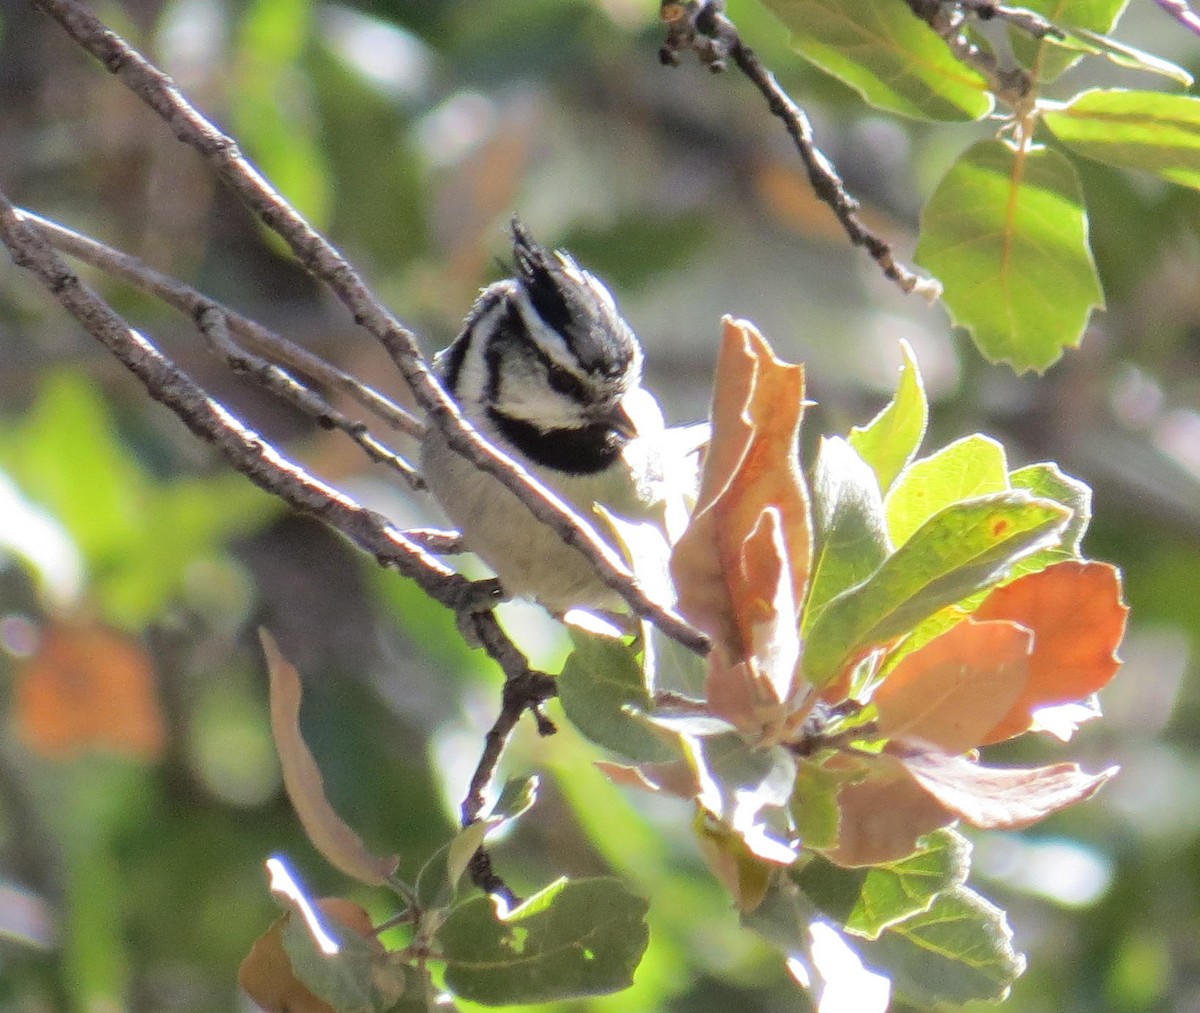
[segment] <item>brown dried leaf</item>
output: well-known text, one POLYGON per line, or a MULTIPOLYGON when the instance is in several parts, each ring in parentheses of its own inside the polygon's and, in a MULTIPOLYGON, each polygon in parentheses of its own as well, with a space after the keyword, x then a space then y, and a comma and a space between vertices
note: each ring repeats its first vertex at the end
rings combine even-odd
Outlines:
POLYGON ((36 653, 19 665, 15 682, 14 717, 20 737, 31 749, 48 757, 68 758, 93 747, 146 759, 157 758, 165 747, 166 727, 156 694, 154 668, 143 647, 124 633, 102 625, 64 623, 50 624, 44 629, 36 653))
POLYGON ((905 657, 880 685, 873 698, 878 711, 877 724, 881 737, 920 739, 953 754, 962 753, 979 745, 1001 716, 1007 714, 1025 687, 1034 634, 1016 623, 1003 621, 979 622, 967 619, 905 657))
POLYGON ((1016 829, 1027 826, 1056 811, 1091 797, 1118 769, 1114 767, 1095 775, 1086 774, 1074 763, 1064 763, 1038 768, 990 768, 918 743, 894 742, 886 750, 896 757, 913 780, 948 810, 980 829, 1016 829))
POLYGON ((713 406, 713 432, 705 462, 698 503, 689 526, 672 553, 671 571, 679 596, 679 610, 714 639, 731 659, 747 659, 753 649, 753 622, 762 600, 774 601, 775 588, 748 587, 742 573, 743 548, 769 507, 778 511, 794 606, 798 611, 807 584, 812 548, 809 497, 798 459, 798 436, 804 401, 804 368, 777 360, 764 338, 748 323, 725 318, 713 406))
POLYGON ((740 624, 749 638, 749 660, 730 661, 723 649, 715 649, 710 659, 705 694, 712 712, 743 731, 774 742, 783 731, 791 708, 800 651, 799 633, 790 580, 785 573, 787 565, 778 510, 768 507, 743 546, 741 564, 742 587, 740 624), (773 592, 773 599, 761 596, 773 592))
POLYGON ((285 660, 268 631, 259 630, 270 675, 270 699, 272 732, 281 765, 285 787, 307 836, 320 853, 341 872, 369 885, 381 885, 398 867, 398 857, 379 857, 370 853, 361 839, 335 812, 325 794, 322 776, 300 732, 301 681, 297 670, 285 660))
POLYGON ((1042 707, 1082 700, 1109 683, 1121 664, 1115 653, 1123 637, 1128 609, 1121 599, 1120 573, 1110 564, 1070 560, 1024 576, 990 593, 973 615, 978 620, 1011 620, 1033 631, 1034 643, 1025 687, 1005 716, 980 740, 980 745, 997 742, 1028 731, 1033 722, 1033 712, 1042 707))
POLYGON ((915 783, 901 762, 893 757, 884 754, 876 757, 849 758, 837 757, 825 764, 828 770, 842 769, 852 776, 856 769, 866 775, 859 780, 848 780, 838 794, 839 820, 837 846, 822 853, 832 861, 843 866, 865 866, 900 860, 917 851, 919 838, 955 821, 955 814, 915 783))

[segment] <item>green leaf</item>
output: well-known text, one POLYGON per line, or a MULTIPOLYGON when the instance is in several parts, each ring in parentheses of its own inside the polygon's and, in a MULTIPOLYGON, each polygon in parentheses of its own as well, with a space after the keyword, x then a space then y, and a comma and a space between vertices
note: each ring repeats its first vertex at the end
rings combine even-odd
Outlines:
POLYGON ((814 468, 813 497, 816 526, 816 551, 804 617, 805 623, 833 597, 868 577, 884 561, 890 549, 879 486, 871 470, 846 441, 839 438, 822 438, 814 468))
POLYGON ((888 972, 899 995, 922 1008, 945 1003, 963 1004, 974 1000, 996 1002, 1006 997, 1013 982, 1024 972, 1025 960, 1012 946, 1012 933, 1003 911, 962 885, 938 895, 932 907, 890 927, 875 941, 861 943, 864 959, 874 968, 888 972))
POLYGON ((1048 38, 1053 45, 1085 54, 1103 56, 1112 63, 1127 69, 1160 75, 1168 78, 1186 87, 1190 87, 1194 80, 1191 74, 1180 66, 1162 58, 1099 33, 1082 28, 1065 29, 1065 37, 1061 39, 1048 38))
MULTIPOLYGON (((387 995, 381 995, 375 980, 375 966, 382 958, 365 939, 348 930, 335 930, 339 951, 333 954, 322 952, 302 921, 293 911, 284 923, 282 930, 283 945, 296 976, 309 990, 342 1013, 368 1013, 387 1008, 404 992, 404 969, 398 966, 387 995)), ((326 930, 333 928, 326 919, 326 930)))
POLYGON ((829 771, 819 764, 802 760, 798 764, 790 806, 791 813, 803 846, 807 849, 818 850, 832 849, 837 845, 840 814, 837 797, 845 778, 841 774, 829 771))
POLYGON ((445 981, 457 996, 489 1005, 545 1002, 582 996, 605 994, 628 987, 648 942, 647 901, 628 893, 621 881, 611 876, 572 881, 559 879, 501 919, 496 916, 491 898, 479 896, 455 908, 435 934, 446 965, 445 981))
POLYGON ((900 546, 934 514, 956 502, 1003 491, 1008 488, 1008 470, 1004 448, 994 440, 978 433, 956 441, 927 457, 915 462, 905 470, 888 495, 886 505, 888 531, 894 543, 900 546))
POLYGON ((1200 98, 1156 92, 1096 89, 1082 93, 1064 106, 1044 112, 1044 121, 1060 140, 1076 153, 1100 162, 1121 168, 1152 172, 1171 182, 1194 189, 1200 189, 1200 98))
POLYGON ((324 149, 320 141, 318 116, 301 64, 314 32, 314 8, 304 0, 254 0, 243 18, 236 50, 236 78, 230 83, 239 99, 232 107, 234 131, 270 182, 319 229, 328 223, 332 189, 324 149))
POLYGON ((947 828, 929 834, 923 849, 902 860, 863 868, 843 868, 818 857, 791 876, 804 893, 825 913, 839 922, 848 932, 875 940, 885 928, 931 908, 938 894, 965 881, 969 868, 970 845, 962 836, 947 828))
POLYGON ((998 580, 1019 559, 1056 540, 1069 515, 1066 509, 1053 501, 1036 499, 1023 491, 1011 491, 954 504, 932 517, 867 580, 832 600, 810 626, 803 663, 808 680, 820 687, 835 678, 843 668, 866 650, 903 635, 935 612, 998 580))
MULTIPOLYGON (((1129 0, 1031 0, 1023 7, 1041 14, 1062 30, 1080 28, 1100 32, 1108 32, 1113 28, 1129 0)), ((1039 40, 1032 39, 1027 33, 1012 27, 1009 33, 1014 53, 1022 64, 1031 70, 1036 81, 1047 82, 1054 80, 1081 59, 1083 54, 1069 39, 1055 40, 1049 37, 1039 40)))
POLYGON ((900 345, 903 358, 895 396, 866 426, 851 428, 848 442, 875 473, 881 491, 886 494, 895 479, 915 455, 925 434, 928 420, 928 403, 917 361, 909 343, 901 339, 900 345))
POLYGON ((1092 307, 1103 307, 1103 295, 1088 244, 1087 223, 1078 176, 1065 155, 1039 146, 1020 153, 1002 141, 983 141, 970 148, 948 172, 925 207, 916 260, 943 281, 945 302, 955 322, 971 331, 982 353, 993 362, 1006 361, 1018 370, 1043 370, 1060 358, 1063 348, 1079 344, 1092 307))
POLYGON ((1083 539, 1092 518, 1092 490, 1086 483, 1065 473, 1054 462, 1041 462, 1012 471, 1009 477, 1010 486, 1015 489, 1025 489, 1038 498, 1054 500, 1071 510, 1071 517, 1062 533, 1061 545, 1055 550, 1067 557, 1080 557, 1083 539))
POLYGON ((797 772, 797 760, 789 750, 778 745, 765 748, 753 747, 738 733, 727 733, 696 740, 692 761, 699 771, 703 789, 697 800, 724 828, 739 837, 754 855, 779 864, 789 864, 797 855, 789 843, 795 836, 790 807, 797 772))
POLYGON ((985 78, 953 57, 945 42, 903 4, 888 0, 763 0, 764 4, 792 33, 792 46, 817 66, 857 90, 868 103, 884 110, 915 118, 964 121, 981 119, 993 109, 993 100, 985 78))
POLYGON ((632 649, 621 640, 572 627, 570 631, 575 648, 568 658, 558 679, 559 696, 568 719, 589 739, 637 762, 660 761, 676 758, 677 754, 643 721, 629 713, 628 707, 646 714, 651 706, 641 668, 632 649))
POLYGON ((90 568, 96 571, 117 563, 138 540, 142 518, 142 502, 149 485, 116 435, 113 417, 97 386, 81 375, 63 372, 49 376, 42 383, 32 409, 21 422, 0 435, 0 459, 25 494, 60 520, 84 555, 90 568))

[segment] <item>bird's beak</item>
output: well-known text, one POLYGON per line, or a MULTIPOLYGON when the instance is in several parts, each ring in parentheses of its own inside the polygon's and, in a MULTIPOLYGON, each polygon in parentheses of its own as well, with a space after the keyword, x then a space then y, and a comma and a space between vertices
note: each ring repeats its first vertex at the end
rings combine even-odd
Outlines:
POLYGON ((637 423, 631 413, 625 399, 605 408, 595 416, 595 421, 600 422, 627 439, 632 439, 639 434, 637 423))

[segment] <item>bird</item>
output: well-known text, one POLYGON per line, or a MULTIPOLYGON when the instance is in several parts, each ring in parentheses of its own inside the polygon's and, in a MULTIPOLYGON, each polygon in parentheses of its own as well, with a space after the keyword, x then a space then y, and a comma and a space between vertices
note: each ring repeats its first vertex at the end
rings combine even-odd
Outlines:
MULTIPOLYGON (((514 275, 483 288, 455 340, 434 357, 433 371, 475 430, 565 500, 582 522, 611 544, 614 538, 596 508, 629 521, 649 521, 669 537, 681 531, 698 482, 698 455, 707 435, 707 424, 666 428, 658 401, 642 385, 643 349, 608 288, 564 251, 542 247, 515 216, 511 223, 514 275)), ((558 616, 575 608, 611 614, 625 611, 624 600, 598 577, 591 563, 530 512, 508 488, 455 452, 437 427, 431 425, 421 441, 420 468, 427 487, 462 536, 463 544, 493 570, 508 595, 533 600, 558 616)))

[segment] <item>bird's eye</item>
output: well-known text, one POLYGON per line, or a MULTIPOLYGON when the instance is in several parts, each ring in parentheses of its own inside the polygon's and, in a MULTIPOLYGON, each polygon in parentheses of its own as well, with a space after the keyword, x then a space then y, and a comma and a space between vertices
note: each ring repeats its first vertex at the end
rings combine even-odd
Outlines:
POLYGON ((574 375, 560 366, 549 364, 547 372, 549 385, 556 392, 579 399, 583 397, 584 393, 582 385, 574 375))

